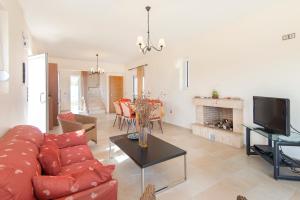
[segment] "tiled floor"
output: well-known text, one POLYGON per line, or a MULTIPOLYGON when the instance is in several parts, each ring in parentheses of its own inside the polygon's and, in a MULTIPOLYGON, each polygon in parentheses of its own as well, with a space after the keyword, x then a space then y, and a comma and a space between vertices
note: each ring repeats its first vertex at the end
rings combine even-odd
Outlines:
MULTIPOLYGON (((157 195, 158 200, 203 200, 207 199, 212 200, 234 200, 240 194, 245 196, 250 200, 293 200, 300 199, 300 182, 282 181, 275 181, 272 177, 272 167, 260 158, 255 156, 249 157, 245 155, 244 149, 237 149, 220 144, 211 142, 194 135, 188 130, 169 125, 164 125, 164 133, 163 135, 156 124, 154 135, 187 151, 188 180, 168 190, 162 192, 157 195)), ((100 142, 97 146, 91 142, 89 144, 96 158, 106 163, 115 163, 117 167, 114 176, 119 182, 119 200, 138 200, 140 193, 140 169, 136 166, 134 162, 119 150, 114 147, 113 160, 108 160, 108 148, 109 146, 108 137, 126 132, 112 127, 113 119, 112 115, 100 114, 98 119, 100 142)), ((172 160, 146 169, 146 183, 154 184, 158 188, 170 182, 175 181, 183 177, 183 158, 177 158, 172 160)))

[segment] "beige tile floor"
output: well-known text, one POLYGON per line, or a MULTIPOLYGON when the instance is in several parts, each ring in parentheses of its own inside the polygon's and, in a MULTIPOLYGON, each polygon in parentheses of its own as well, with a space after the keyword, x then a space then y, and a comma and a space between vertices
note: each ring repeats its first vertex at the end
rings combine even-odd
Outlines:
MULTIPOLYGON (((157 200, 234 200, 240 194, 245 196, 250 200, 293 200, 300 199, 300 182, 284 181, 277 181, 272 178, 272 167, 260 158, 256 156, 247 157, 244 149, 238 149, 217 143, 214 143, 193 135, 190 130, 180 128, 166 124, 164 126, 164 134, 161 133, 157 125, 154 128, 154 135, 187 151, 187 161, 188 177, 187 181, 167 190, 162 192, 157 195, 157 200)), ((140 170, 135 163, 117 148, 113 148, 113 159, 108 160, 109 137, 125 133, 125 131, 121 131, 116 127, 112 128, 113 120, 113 116, 109 115, 101 114, 98 121, 100 142, 97 146, 91 142, 89 144, 95 157, 105 163, 116 163, 116 170, 113 176, 119 181, 119 200, 138 200, 140 193, 140 170)), ((183 158, 178 158, 150 167, 146 169, 146 183, 154 184, 158 188, 168 183, 173 182, 183 177, 183 158)))

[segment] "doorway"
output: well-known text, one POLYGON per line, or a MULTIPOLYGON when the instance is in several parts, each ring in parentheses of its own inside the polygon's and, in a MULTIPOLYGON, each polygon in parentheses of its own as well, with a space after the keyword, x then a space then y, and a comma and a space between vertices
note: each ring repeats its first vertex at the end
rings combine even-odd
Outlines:
POLYGON ((80 76, 78 75, 71 75, 70 78, 70 94, 71 112, 75 113, 79 113, 80 107, 80 96, 81 98, 80 89, 81 91, 80 76))
POLYGON ((110 113, 114 113, 115 112, 115 108, 114 107, 113 102, 122 98, 123 98, 123 76, 109 76, 109 111, 110 113))

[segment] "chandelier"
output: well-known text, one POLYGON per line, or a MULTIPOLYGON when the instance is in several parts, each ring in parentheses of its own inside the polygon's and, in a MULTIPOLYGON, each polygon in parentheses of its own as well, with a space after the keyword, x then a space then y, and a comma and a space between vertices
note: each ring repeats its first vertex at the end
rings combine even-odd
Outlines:
POLYGON ((146 7, 147 15, 147 23, 148 27, 147 34, 147 39, 146 44, 145 44, 142 36, 138 36, 137 39, 137 45, 139 46, 142 53, 145 54, 149 51, 150 53, 151 49, 153 49, 157 51, 162 51, 163 47, 167 46, 165 44, 165 43, 164 39, 160 39, 158 43, 158 47, 155 47, 152 43, 150 37, 150 31, 149 18, 149 14, 151 7, 149 6, 146 7))
POLYGON ((104 73, 104 69, 100 68, 98 64, 99 64, 98 59, 99 55, 97 54, 96 53, 97 61, 97 65, 95 70, 94 67, 91 68, 90 73, 91 75, 98 74, 99 75, 104 73))

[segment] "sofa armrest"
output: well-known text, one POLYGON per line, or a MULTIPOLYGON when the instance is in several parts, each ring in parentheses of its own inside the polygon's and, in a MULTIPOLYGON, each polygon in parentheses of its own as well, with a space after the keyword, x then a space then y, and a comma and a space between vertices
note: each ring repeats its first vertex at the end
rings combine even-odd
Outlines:
POLYGON ((59 121, 59 122, 64 133, 75 131, 83 129, 82 128, 82 123, 74 121, 60 120, 59 121))
POLYGON ((76 121, 77 121, 83 124, 87 124, 92 123, 96 125, 97 121, 97 118, 92 116, 83 115, 77 114, 75 114, 75 117, 76 121))

